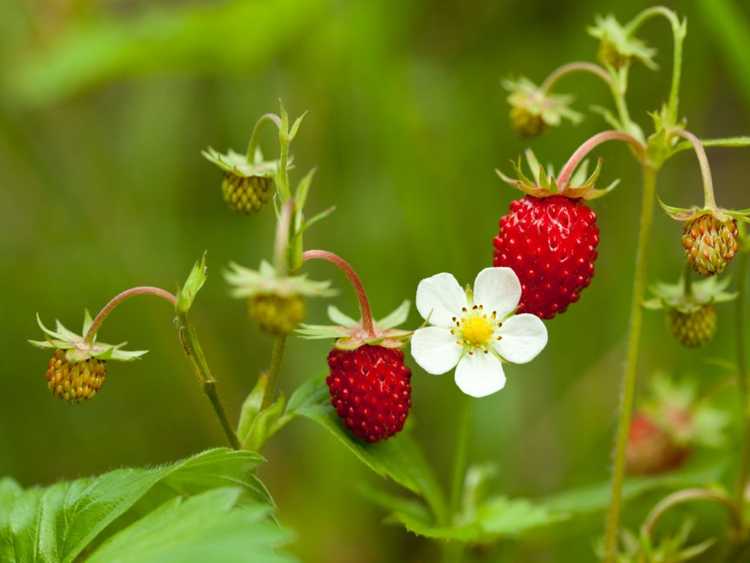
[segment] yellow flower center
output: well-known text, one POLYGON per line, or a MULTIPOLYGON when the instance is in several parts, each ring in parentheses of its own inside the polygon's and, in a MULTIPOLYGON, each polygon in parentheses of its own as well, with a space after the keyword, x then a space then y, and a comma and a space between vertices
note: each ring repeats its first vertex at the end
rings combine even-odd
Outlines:
POLYGON ((492 338, 494 330, 494 325, 485 315, 473 315, 463 318, 460 325, 461 336, 466 344, 476 347, 483 347, 487 345, 492 338))

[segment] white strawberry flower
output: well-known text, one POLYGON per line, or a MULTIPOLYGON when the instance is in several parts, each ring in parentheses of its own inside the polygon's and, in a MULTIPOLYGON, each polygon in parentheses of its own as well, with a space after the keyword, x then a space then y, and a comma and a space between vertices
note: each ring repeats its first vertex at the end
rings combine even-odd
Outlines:
POLYGON ((475 280, 473 291, 463 289, 451 273, 440 273, 422 280, 417 287, 416 306, 421 316, 431 325, 414 331, 411 342, 411 353, 418 364, 427 372, 438 376, 455 368, 455 382, 462 392, 473 397, 484 397, 502 389, 506 382, 502 362, 521 364, 531 361, 545 348, 548 338, 546 327, 537 316, 529 314, 514 314, 521 298, 521 283, 512 269, 503 267, 493 267, 481 270, 475 280))

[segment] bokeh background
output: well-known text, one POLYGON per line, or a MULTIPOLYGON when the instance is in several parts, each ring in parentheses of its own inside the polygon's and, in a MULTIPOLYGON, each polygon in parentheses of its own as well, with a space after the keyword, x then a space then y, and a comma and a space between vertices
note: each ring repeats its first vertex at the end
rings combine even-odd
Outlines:
MULTIPOLYGON (((0 320, 0 472, 28 485, 93 474, 120 466, 163 463, 223 443, 223 436, 178 346, 166 304, 143 297, 117 310, 104 327, 101 338, 151 350, 141 362, 112 366, 107 384, 95 401, 75 407, 51 398, 42 379, 48 357, 25 342, 39 336, 33 314, 78 328, 85 307, 94 311, 116 292, 139 283, 175 288, 205 248, 211 276, 194 309, 193 317, 232 418, 269 358, 270 341, 247 320, 243 304, 229 299, 220 272, 231 259, 252 266, 270 254, 274 215, 268 209, 252 219, 231 214, 220 199, 220 172, 199 156, 204 146, 244 148, 253 121, 283 99, 293 115, 310 110, 294 148, 298 173, 317 165, 310 210, 336 205, 336 214, 309 232, 307 245, 337 251, 360 270, 379 316, 411 297, 420 278, 446 270, 467 281, 491 260, 491 240, 513 194, 493 173, 528 146, 511 132, 500 79, 524 74, 537 81, 564 61, 594 58, 597 43, 584 32, 596 14, 613 12, 623 21, 651 3, 629 0, 491 1, 349 0, 184 1, 176 0, 11 0, 0 5, 0 320)), ((640 191, 637 167, 623 147, 603 146, 604 180, 623 179, 617 191, 594 204, 602 232, 598 273, 578 304, 549 324, 550 346, 534 364, 509 368, 507 389, 476 404, 471 459, 499 464, 495 491, 532 497, 607 479, 633 265, 640 191)), ((359 483, 374 478, 323 431, 301 420, 273 439, 265 452, 270 461, 262 474, 279 503, 281 519, 298 533, 293 549, 306 562, 432 561, 435 555, 428 543, 381 523, 382 514, 356 493, 359 483)), ((689 19, 681 110, 693 131, 706 138, 750 132, 750 10, 738 0, 667 2, 689 19)), ((698 378, 710 387, 726 374, 707 359, 733 357, 731 310, 724 308, 717 340, 704 352, 684 352, 668 337, 661 314, 646 313, 642 366, 644 376, 658 369, 698 378)), ((453 450, 455 388, 450 377, 432 378, 414 368, 414 429, 445 482, 453 450)), ((572 538, 546 534, 521 544, 510 540, 479 556, 489 561, 587 561, 599 530, 597 520, 572 538)), ((671 66, 671 36, 665 22, 657 20, 644 27, 643 36, 659 50, 660 73, 636 67, 631 78, 630 109, 644 127, 667 93, 671 66)), ((750 207, 746 176, 748 152, 710 151, 720 204, 750 207)), ((681 264, 679 226, 657 211, 653 246, 649 250, 652 280, 677 278, 681 264)), ((669 163, 660 178, 659 195, 676 204, 700 203, 700 179, 694 158, 687 151, 669 163)), ((531 143, 542 160, 560 164, 580 142, 605 126, 594 114, 577 126, 560 128, 531 143)), ((325 370, 326 344, 292 340, 284 367, 285 389, 325 370)), ((575 93, 577 109, 610 104, 606 89, 591 76, 565 78, 557 90, 575 93)), ((335 303, 354 313, 354 297, 341 276, 326 265, 312 265, 312 276, 332 279, 342 290, 335 303)), ((323 303, 312 303, 309 318, 322 321, 323 303)), ((270 133, 263 141, 268 151, 276 150, 270 133)))

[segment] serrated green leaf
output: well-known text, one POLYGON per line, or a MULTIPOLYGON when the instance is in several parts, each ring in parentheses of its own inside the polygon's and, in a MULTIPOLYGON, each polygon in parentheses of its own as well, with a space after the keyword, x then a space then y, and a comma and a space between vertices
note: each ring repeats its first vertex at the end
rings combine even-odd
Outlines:
POLYGON ((178 495, 189 496, 220 487, 240 487, 248 497, 267 504, 272 503, 266 491, 258 479, 248 475, 263 459, 253 452, 234 451, 222 448, 207 451, 170 465, 145 469, 121 469, 96 477, 58 483, 46 488, 33 488, 20 492, 5 480, 0 488, 0 498, 7 502, 0 502, 0 561, 37 562, 71 562, 96 543, 116 532, 121 526, 178 495))
POLYGON ((242 488, 221 488, 202 493, 186 500, 181 497, 174 498, 110 538, 86 560, 93 563, 202 563, 209 561, 220 561, 224 563, 276 563, 291 562, 295 559, 276 552, 276 548, 288 542, 290 536, 269 519, 271 506, 256 502, 241 502, 242 488))
MULTIPOLYGON (((445 513, 445 504, 442 491, 431 468, 428 464, 422 452, 410 434, 408 428, 391 438, 374 444, 364 443, 353 437, 342 425, 334 409, 328 404, 314 402, 295 408, 296 412, 321 426, 352 452, 358 459, 380 476, 389 478, 412 492, 422 496, 436 515, 441 516, 445 513)), ((324 381, 317 379, 316 384, 320 390, 317 395, 323 395, 323 391, 326 387, 324 381)))
POLYGON ((177 297, 177 301, 176 308, 179 313, 187 313, 191 308, 197 294, 206 282, 207 278, 206 253, 204 253, 200 260, 195 263, 185 283, 179 291, 177 297))

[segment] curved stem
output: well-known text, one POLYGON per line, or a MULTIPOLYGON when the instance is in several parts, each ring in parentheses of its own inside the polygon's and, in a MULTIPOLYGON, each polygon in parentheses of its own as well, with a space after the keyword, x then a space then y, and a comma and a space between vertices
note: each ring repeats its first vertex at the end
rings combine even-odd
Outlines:
POLYGON ((618 113, 620 118, 620 124, 624 129, 628 130, 632 129, 632 123, 624 96, 627 82, 627 74, 616 80, 614 75, 601 66, 593 63, 585 62, 573 62, 559 67, 549 74, 540 87, 541 91, 545 94, 549 92, 556 83, 563 77, 570 74, 578 72, 584 72, 592 74, 603 80, 609 88, 611 93, 618 113))
POLYGON ((642 305, 646 286, 647 272, 646 252, 649 244, 653 219, 656 182, 656 170, 649 166, 643 166, 643 187, 638 241, 630 311, 630 323, 627 344, 627 351, 622 382, 621 398, 615 442, 610 504, 606 520, 605 543, 605 561, 612 563, 616 561, 620 516, 622 505, 622 491, 625 474, 626 451, 637 382, 639 350, 643 312, 642 305))
POLYGON ((178 314, 175 320, 179 338, 186 356, 193 367, 195 373, 202 385, 202 389, 209 399, 216 415, 229 442, 234 449, 240 449, 239 441, 227 418, 226 413, 217 391, 215 379, 209 367, 199 340, 195 331, 188 319, 187 314, 183 312, 178 314))
POLYGON ((289 265, 288 252, 291 221, 294 210, 294 201, 291 197, 283 204, 278 218, 277 225, 274 248, 274 263, 277 274, 284 277, 288 273, 289 265))
POLYGON ((659 520, 667 511, 676 506, 684 503, 699 500, 711 502, 715 502, 726 508, 732 522, 734 529, 741 530, 741 518, 738 509, 729 497, 722 493, 708 489, 692 488, 675 492, 663 498, 660 502, 656 504, 647 517, 641 528, 641 535, 650 539, 655 526, 659 520))
POLYGON ((747 359, 745 347, 746 336, 745 321, 745 312, 747 295, 746 290, 747 283, 746 279, 748 271, 748 253, 743 250, 738 258, 737 267, 737 297, 735 305, 736 313, 735 317, 736 325, 735 329, 736 341, 737 364, 738 368, 737 381, 740 403, 740 419, 743 425, 742 430, 743 434, 740 467, 736 488, 736 503, 742 520, 744 510, 746 489, 750 472, 750 420, 748 388, 748 378, 747 359))
POLYGON ((360 278, 356 272, 348 262, 334 253, 322 250, 308 250, 303 253, 303 261, 318 260, 323 260, 331 263, 338 267, 347 277, 353 286, 357 294, 362 320, 362 326, 369 335, 374 337, 375 333, 371 310, 366 292, 360 278))
POLYGON ((616 87, 609 73, 601 66, 593 63, 585 62, 572 62, 559 67, 550 73, 542 83, 540 87, 543 93, 547 93, 563 76, 577 72, 587 72, 601 78, 611 89, 616 87))
POLYGON ((647 9, 638 14, 626 27, 627 33, 633 33, 644 23, 648 20, 654 17, 662 16, 668 20, 671 26, 673 37, 673 62, 672 77, 668 108, 669 114, 673 123, 677 119, 682 66, 682 49, 686 31, 673 11, 663 6, 656 6, 647 9))
POLYGON ((571 156, 561 170, 556 182, 557 182, 558 190, 562 191, 568 186, 573 174, 580 163, 591 151, 602 143, 615 140, 626 142, 632 146, 641 161, 645 159, 646 151, 646 147, 637 139, 633 135, 620 131, 611 130, 598 133, 583 143, 571 156))
POLYGON ((703 184, 705 207, 712 209, 716 209, 716 204, 713 185, 711 169, 705 149, 702 143, 698 137, 689 131, 682 129, 675 129, 674 133, 682 137, 691 143, 699 163, 701 171, 703 184))
POLYGON ((118 305, 129 298, 141 295, 152 295, 163 299, 175 306, 177 300, 175 295, 161 288, 148 286, 139 286, 123 291, 111 299, 99 312, 94 319, 85 336, 84 340, 89 343, 91 342, 104 321, 118 305))
POLYGON ((259 118, 253 128, 246 153, 246 158, 248 162, 254 162, 257 143, 257 136, 261 125, 267 121, 273 123, 277 128, 281 128, 281 120, 279 116, 273 113, 266 113, 259 118))

